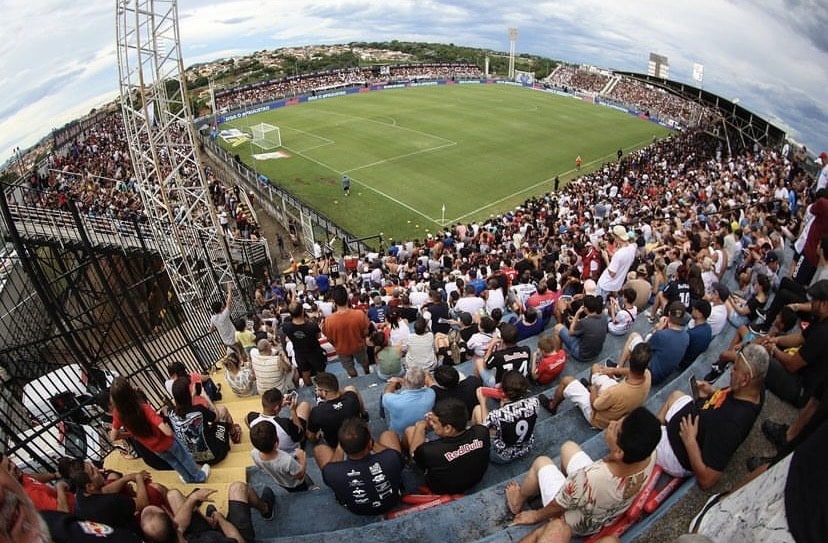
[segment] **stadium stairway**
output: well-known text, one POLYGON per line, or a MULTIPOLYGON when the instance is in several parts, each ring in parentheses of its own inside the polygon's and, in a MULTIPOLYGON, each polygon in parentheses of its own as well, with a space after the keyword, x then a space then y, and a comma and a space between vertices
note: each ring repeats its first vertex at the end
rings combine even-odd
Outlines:
MULTIPOLYGON (((207 482, 199 485, 182 483, 176 471, 160 471, 152 469, 140 459, 127 458, 116 450, 107 457, 104 463, 105 468, 115 470, 126 474, 143 470, 151 472, 153 482, 157 482, 171 489, 176 488, 186 495, 198 486, 214 489, 213 502, 221 512, 227 514, 227 498, 230 484, 237 481, 247 482, 247 468, 252 462, 250 454, 251 446, 248 432, 243 423, 244 416, 250 411, 261 411, 261 397, 238 398, 232 393, 223 378, 223 372, 215 372, 212 377, 216 382, 222 384, 222 401, 218 403, 227 407, 236 423, 241 424, 243 429, 241 442, 232 445, 229 453, 220 463, 211 467, 210 476, 207 482)), ((207 509, 205 504, 201 509, 207 509)))

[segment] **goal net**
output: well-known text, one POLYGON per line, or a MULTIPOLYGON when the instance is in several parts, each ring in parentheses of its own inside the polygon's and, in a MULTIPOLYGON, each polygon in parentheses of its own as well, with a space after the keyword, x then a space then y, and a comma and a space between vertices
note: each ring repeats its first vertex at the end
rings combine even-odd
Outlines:
POLYGON ((282 146, 280 131, 279 127, 265 123, 261 123, 256 125, 251 126, 252 140, 253 144, 264 150, 274 149, 282 146))

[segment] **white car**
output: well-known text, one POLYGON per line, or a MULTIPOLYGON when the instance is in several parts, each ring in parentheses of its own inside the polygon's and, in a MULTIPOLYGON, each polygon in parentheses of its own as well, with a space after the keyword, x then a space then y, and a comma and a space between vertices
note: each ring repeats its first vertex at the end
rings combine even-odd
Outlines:
POLYGON ((27 471, 42 472, 55 472, 58 460, 65 456, 90 460, 98 464, 102 463, 109 449, 108 442, 101 432, 91 426, 78 424, 71 422, 59 422, 53 425, 39 425, 16 436, 19 443, 9 443, 10 446, 18 448, 9 453, 9 457, 18 467, 27 471))
MULTIPOLYGON (((87 404, 101 391, 111 385, 116 374, 108 370, 92 369, 88 370, 79 364, 71 364, 59 368, 25 385, 23 391, 23 405, 35 423, 45 423, 58 419, 64 419, 69 411, 81 405, 87 404)), ((85 424, 90 423, 101 417, 103 411, 96 405, 90 403, 77 411, 68 418, 76 423, 85 424)))

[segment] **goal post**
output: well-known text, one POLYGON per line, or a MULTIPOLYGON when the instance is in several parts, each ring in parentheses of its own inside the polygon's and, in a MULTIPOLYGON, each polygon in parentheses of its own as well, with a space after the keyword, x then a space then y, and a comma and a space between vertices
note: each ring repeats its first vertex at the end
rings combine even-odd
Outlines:
POLYGON ((251 126, 252 142, 255 145, 264 150, 271 150, 282 146, 281 136, 279 127, 265 123, 259 123, 259 124, 251 126))

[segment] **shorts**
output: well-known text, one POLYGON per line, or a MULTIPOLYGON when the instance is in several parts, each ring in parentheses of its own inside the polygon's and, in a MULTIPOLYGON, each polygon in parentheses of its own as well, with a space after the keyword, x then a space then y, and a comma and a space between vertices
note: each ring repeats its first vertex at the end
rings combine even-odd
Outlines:
POLYGON ((362 350, 350 355, 339 354, 338 357, 343 368, 348 372, 356 371, 355 368, 355 362, 359 362, 361 366, 367 365, 367 353, 366 349, 362 349, 362 350))
MULTIPOLYGON (((232 500, 228 500, 228 513, 225 518, 238 529, 243 538, 246 543, 253 543, 255 538, 250 511, 250 505, 246 502, 232 500)), ((190 525, 184 533, 186 539, 207 532, 216 532, 202 514, 197 512, 192 515, 190 525)))
MULTIPOLYGON (((541 496, 541 500, 544 507, 550 503, 557 495, 566 481, 566 477, 554 463, 542 467, 538 472, 538 482, 541 496)), ((592 464, 593 460, 584 452, 580 451, 571 458, 567 466, 565 466, 567 474, 571 474, 592 464)))
POLYGON ((228 509, 227 520, 237 528, 244 539, 245 543, 253 543, 255 539, 255 534, 253 528, 251 516, 251 509, 249 503, 235 500, 228 500, 228 509))
POLYGON ((327 361, 328 360, 324 351, 321 346, 315 353, 306 353, 301 356, 297 355, 295 358, 297 367, 300 372, 309 372, 313 375, 325 371, 327 361))
MULTIPOLYGON (((578 380, 573 380, 563 391, 564 398, 568 399, 574 403, 580 410, 587 421, 592 424, 593 413, 590 398, 590 391, 578 380)), ((599 374, 593 374, 591 380, 591 384, 598 387, 602 391, 611 388, 619 383, 607 375, 599 374)))
MULTIPOLYGON (((678 460, 673 450, 668 437, 667 426, 663 425, 661 428, 661 437, 656 449, 657 464, 662 467, 665 472, 674 477, 679 477, 684 478, 693 475, 693 472, 686 470, 678 460)), ((666 421, 670 421, 672 417, 693 400, 690 396, 684 395, 679 398, 671 405, 666 414, 666 421)))

